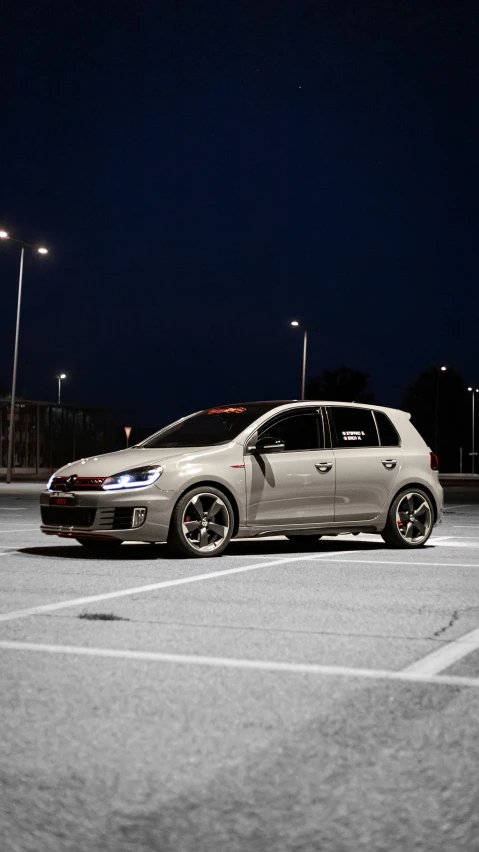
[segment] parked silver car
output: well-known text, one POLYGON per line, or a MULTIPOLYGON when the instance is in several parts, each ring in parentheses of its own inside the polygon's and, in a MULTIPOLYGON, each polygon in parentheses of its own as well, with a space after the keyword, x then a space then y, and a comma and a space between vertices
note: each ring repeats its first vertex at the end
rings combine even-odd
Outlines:
POLYGON ((236 404, 207 409, 175 422, 132 448, 70 463, 53 475, 41 496, 42 532, 72 538, 89 547, 112 547, 125 541, 166 542, 178 553, 193 557, 218 556, 233 538, 282 534, 306 546, 323 535, 379 533, 390 546, 413 549, 425 544, 442 513, 443 493, 439 483, 437 459, 411 423, 408 413, 398 410, 354 403, 275 401, 236 404))

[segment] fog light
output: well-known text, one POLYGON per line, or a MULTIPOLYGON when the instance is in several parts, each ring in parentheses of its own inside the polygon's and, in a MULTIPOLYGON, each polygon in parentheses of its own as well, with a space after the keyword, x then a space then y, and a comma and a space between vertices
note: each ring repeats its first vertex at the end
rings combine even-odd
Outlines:
POLYGON ((146 517, 147 509, 145 508, 135 508, 133 511, 133 518, 132 525, 134 529, 140 526, 144 523, 146 517))

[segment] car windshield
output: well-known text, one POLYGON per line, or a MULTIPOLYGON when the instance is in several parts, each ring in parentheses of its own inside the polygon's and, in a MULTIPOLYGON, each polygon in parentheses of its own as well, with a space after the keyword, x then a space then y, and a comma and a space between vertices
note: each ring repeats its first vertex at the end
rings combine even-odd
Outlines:
POLYGON ((281 402, 250 403, 221 406, 202 411, 164 429, 154 435, 141 444, 140 448, 162 448, 185 447, 214 446, 232 441, 245 429, 264 413, 282 404, 281 402))

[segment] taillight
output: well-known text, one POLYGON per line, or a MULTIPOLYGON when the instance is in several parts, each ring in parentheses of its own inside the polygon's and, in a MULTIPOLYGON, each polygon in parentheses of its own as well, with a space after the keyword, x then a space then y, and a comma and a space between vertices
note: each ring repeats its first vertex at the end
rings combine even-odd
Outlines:
POLYGON ((431 452, 430 453, 430 464, 431 470, 438 471, 439 469, 439 462, 438 457, 435 453, 431 452))

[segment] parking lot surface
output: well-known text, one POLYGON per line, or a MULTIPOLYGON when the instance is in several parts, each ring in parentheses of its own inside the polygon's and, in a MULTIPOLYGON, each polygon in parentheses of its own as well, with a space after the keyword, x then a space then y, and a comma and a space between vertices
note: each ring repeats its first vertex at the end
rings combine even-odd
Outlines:
POLYGON ((479 850, 478 764, 479 758, 479 499, 471 489, 447 491, 445 516, 425 549, 413 552, 390 550, 378 536, 323 538, 308 552, 281 537, 233 542, 220 559, 172 559, 165 545, 125 545, 113 555, 91 556, 77 542, 48 538, 39 532, 38 485, 0 485, 0 713, 0 847, 3 852, 100 852, 271 852, 342 852, 479 850))

